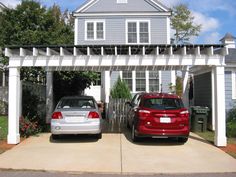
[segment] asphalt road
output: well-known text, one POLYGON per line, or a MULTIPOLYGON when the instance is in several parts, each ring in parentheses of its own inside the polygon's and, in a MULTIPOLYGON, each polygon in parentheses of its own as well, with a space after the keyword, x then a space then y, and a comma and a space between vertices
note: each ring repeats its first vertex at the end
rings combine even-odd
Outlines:
POLYGON ((231 173, 213 174, 176 174, 166 175, 162 174, 156 175, 144 175, 136 174, 138 175, 132 174, 127 175, 123 174, 85 174, 67 173, 48 172, 26 171, 0 171, 0 177, 236 177, 236 173, 231 173))

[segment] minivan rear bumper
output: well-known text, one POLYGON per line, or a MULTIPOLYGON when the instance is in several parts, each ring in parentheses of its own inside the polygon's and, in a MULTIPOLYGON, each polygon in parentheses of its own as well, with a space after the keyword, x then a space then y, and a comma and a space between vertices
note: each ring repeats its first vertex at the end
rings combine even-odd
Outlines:
POLYGON ((180 129, 150 129, 145 126, 139 126, 138 128, 137 126, 136 132, 136 136, 143 137, 153 137, 157 136, 158 138, 158 136, 163 137, 188 137, 190 132, 188 126, 185 126, 180 129))

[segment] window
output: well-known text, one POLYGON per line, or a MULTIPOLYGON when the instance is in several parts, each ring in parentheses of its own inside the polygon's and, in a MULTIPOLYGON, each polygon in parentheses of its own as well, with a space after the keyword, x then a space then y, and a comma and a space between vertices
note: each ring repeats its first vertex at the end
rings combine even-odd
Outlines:
POLYGON ((159 71, 149 71, 149 89, 151 92, 155 92, 159 91, 159 71))
POLYGON ((150 43, 150 31, 149 33, 150 28, 149 21, 127 21, 127 43, 130 44, 145 44, 150 43))
POLYGON ((146 91, 146 81, 145 74, 146 76, 145 71, 136 71, 136 91, 146 91))
POLYGON ((128 0, 117 0, 117 3, 127 3, 128 0))
POLYGON ((105 38, 105 22, 103 21, 93 21, 89 22, 88 21, 84 22, 86 23, 86 33, 85 40, 104 40, 105 38))
POLYGON ((132 91, 132 71, 123 71, 123 72, 122 76, 123 74, 122 78, 123 76, 123 81, 126 82, 126 83, 131 91, 132 91))

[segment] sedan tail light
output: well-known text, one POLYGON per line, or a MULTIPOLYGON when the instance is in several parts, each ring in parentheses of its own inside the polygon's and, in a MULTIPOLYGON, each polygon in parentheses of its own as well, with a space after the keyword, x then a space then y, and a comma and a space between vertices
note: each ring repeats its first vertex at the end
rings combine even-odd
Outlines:
POLYGON ((139 109, 138 114, 139 119, 142 119, 143 120, 150 116, 150 111, 146 110, 140 110, 139 109))
POLYGON ((89 118, 95 119, 99 119, 100 117, 98 113, 96 112, 89 112, 88 117, 89 118))
POLYGON ((54 112, 52 115, 52 119, 62 119, 63 117, 61 112, 54 112))

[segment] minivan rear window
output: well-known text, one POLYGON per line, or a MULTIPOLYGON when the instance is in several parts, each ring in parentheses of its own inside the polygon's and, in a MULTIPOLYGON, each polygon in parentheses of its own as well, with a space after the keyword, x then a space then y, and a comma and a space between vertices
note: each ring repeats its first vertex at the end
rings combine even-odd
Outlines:
POLYGON ((57 107, 59 109, 64 109, 75 108, 86 109, 91 108, 95 109, 95 105, 94 100, 90 99, 75 99, 71 98, 73 99, 62 99, 59 103, 57 107))
POLYGON ((174 110, 184 108, 184 107, 183 103, 181 99, 169 98, 148 98, 143 101, 143 107, 148 108, 159 110, 174 110))

